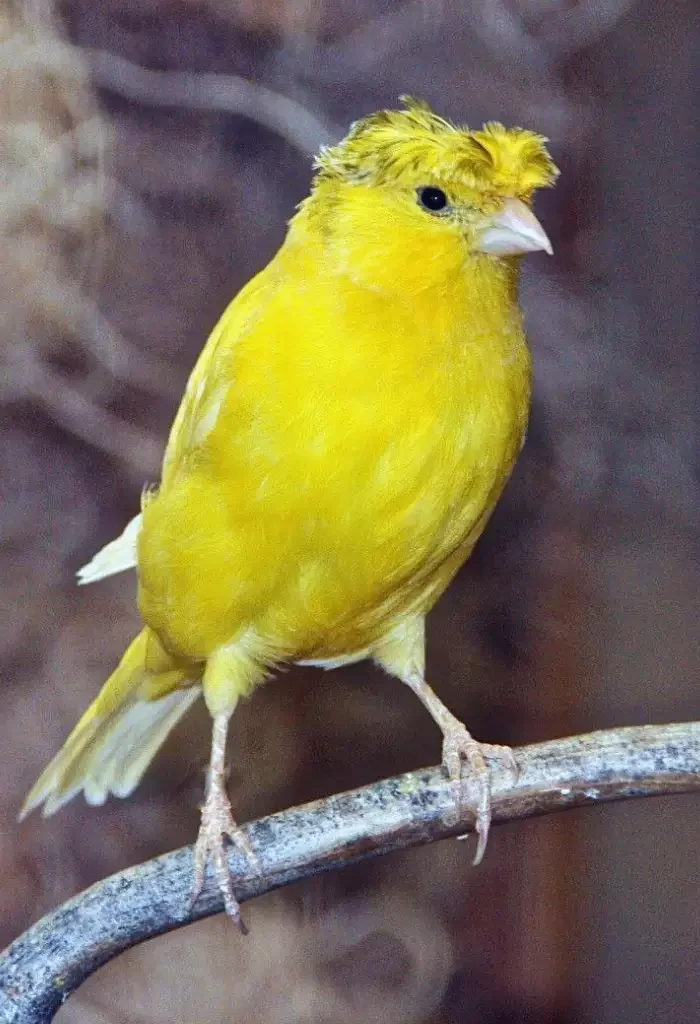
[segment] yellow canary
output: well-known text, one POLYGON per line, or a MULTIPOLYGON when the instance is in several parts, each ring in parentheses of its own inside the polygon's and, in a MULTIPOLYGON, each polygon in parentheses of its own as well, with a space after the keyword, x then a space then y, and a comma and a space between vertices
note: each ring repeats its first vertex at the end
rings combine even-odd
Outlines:
POLYGON ((230 915, 240 918, 224 851, 227 837, 247 848, 225 792, 224 750, 229 720, 238 702, 284 662, 336 666, 369 657, 415 691, 444 733, 443 762, 462 800, 464 761, 480 781, 477 860, 483 855, 490 818, 490 778, 484 754, 509 760, 509 750, 480 745, 442 703, 424 679, 424 618, 471 552, 506 484, 524 440, 529 409, 531 368, 518 300, 520 256, 552 247, 530 207, 536 189, 553 184, 558 173, 539 134, 491 122, 478 131, 453 126, 422 102, 405 98, 403 110, 378 112, 355 123, 341 143, 320 152, 310 196, 299 206, 280 251, 231 303, 214 330, 190 378, 167 445, 160 486, 144 493, 141 514, 79 574, 84 583, 136 565, 144 628, 26 799, 23 814, 41 804, 49 815, 81 790, 90 804, 131 793, 168 734, 201 693, 214 721, 211 761, 196 855, 195 898, 211 859, 230 915))

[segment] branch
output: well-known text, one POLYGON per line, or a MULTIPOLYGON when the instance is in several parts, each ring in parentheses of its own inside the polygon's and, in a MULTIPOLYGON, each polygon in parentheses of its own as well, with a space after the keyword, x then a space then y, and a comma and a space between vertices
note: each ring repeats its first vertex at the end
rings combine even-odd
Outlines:
MULTIPOLYGON (((194 909, 188 905, 193 871, 193 848, 187 846, 113 876, 91 887, 38 922, 0 956, 0 1020, 5 1024, 47 1024, 65 1000, 92 972, 125 950, 145 940, 223 910, 220 893, 210 877, 194 909)), ((336 795, 253 822, 246 829, 264 870, 264 876, 244 876, 235 887, 242 902, 293 882, 372 857, 428 843, 469 831, 474 821, 468 811, 459 825, 445 823, 452 808, 451 787, 439 768, 431 768, 384 780, 355 791, 336 795)), ((695 723, 610 730, 516 749, 519 778, 515 783, 498 764, 493 764, 493 822, 500 823, 606 801, 700 790, 700 724, 695 723)), ((247 868, 241 853, 233 847, 230 853, 230 868, 236 877, 247 868)))
POLYGON ((144 68, 110 52, 93 49, 82 51, 90 64, 96 85, 139 103, 150 105, 232 113, 252 120, 283 138, 305 156, 314 156, 321 144, 328 142, 338 134, 334 127, 292 98, 234 74, 157 71, 144 68))

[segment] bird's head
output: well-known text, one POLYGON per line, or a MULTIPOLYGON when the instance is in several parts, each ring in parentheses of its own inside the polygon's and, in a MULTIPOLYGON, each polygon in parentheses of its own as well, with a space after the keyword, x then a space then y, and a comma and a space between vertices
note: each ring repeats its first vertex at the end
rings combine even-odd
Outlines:
POLYGON ((435 114, 424 102, 403 97, 404 110, 380 111, 355 123, 340 144, 323 149, 316 161, 317 172, 309 199, 302 206, 301 216, 310 230, 323 236, 324 255, 333 271, 350 275, 358 284, 384 292, 440 286, 475 260, 485 266, 541 249, 551 253, 551 243, 530 208, 536 189, 553 185, 558 173, 541 136, 521 128, 507 129, 494 121, 475 131, 458 127, 435 114))

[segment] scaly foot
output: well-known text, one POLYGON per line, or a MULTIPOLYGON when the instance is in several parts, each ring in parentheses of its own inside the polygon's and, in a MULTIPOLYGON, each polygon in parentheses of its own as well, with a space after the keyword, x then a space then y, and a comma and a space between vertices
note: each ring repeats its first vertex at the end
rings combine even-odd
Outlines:
POLYGON ((464 806, 470 803, 468 792, 469 776, 464 773, 464 762, 468 765, 478 785, 478 797, 475 810, 476 820, 477 847, 473 863, 477 866, 482 860, 486 849, 491 821, 491 774, 486 760, 497 760, 517 779, 518 769, 511 748, 480 743, 473 738, 461 722, 455 718, 444 728, 443 755, 443 766, 453 784, 457 817, 464 806))
MULTIPOLYGON (((473 738, 463 725, 446 707, 422 676, 422 649, 412 653, 413 660, 421 669, 414 668, 409 671, 397 671, 394 662, 378 659, 390 671, 394 671, 416 694, 427 709, 443 733, 443 767, 453 784, 455 799, 455 820, 459 819, 462 808, 469 805, 469 776, 464 773, 464 762, 468 763, 473 778, 478 786, 478 797, 475 810, 475 829, 478 838, 474 864, 479 864, 483 858, 486 848, 491 820, 491 776, 486 759, 497 760, 517 779, 518 769, 513 753, 509 747, 481 744, 473 738)), ((422 646, 422 633, 416 635, 422 646)))
POLYGON ((195 849, 195 868, 191 904, 195 903, 202 890, 207 862, 211 861, 214 867, 216 880, 224 899, 226 911, 238 926, 243 934, 247 934, 247 929, 242 919, 239 902, 235 897, 227 853, 229 843, 234 843, 246 857, 255 873, 261 873, 259 861, 245 834, 234 820, 223 780, 212 775, 208 787, 207 797, 202 810, 201 824, 195 849))

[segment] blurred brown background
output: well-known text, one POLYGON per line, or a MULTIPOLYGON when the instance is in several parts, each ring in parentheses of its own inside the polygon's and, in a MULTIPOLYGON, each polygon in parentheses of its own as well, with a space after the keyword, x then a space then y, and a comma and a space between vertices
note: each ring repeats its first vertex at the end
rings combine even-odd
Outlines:
MULTIPOLYGON (((102 683, 136 626, 133 575, 77 590, 73 573, 136 512, 143 482, 156 479, 163 442, 189 369, 225 303, 277 248, 294 205, 308 190, 311 153, 358 116, 409 93, 425 96, 439 112, 474 125, 488 118, 526 125, 548 134, 563 177, 538 207, 556 254, 529 259, 523 293, 537 370, 534 422, 522 462, 477 554, 430 619, 429 672, 435 687, 480 739, 521 743, 599 727, 697 718, 698 622, 696 203, 690 162, 697 145, 692 55, 698 43, 696 3, 619 0, 416 0, 404 3, 375 0, 65 0, 0 4, 0 478, 2 490, 2 718, 0 722, 0 937, 2 945, 47 910, 97 878, 195 838, 208 746, 207 716, 193 712, 130 800, 92 809, 77 801, 51 820, 14 821, 23 794, 102 683), (187 77, 157 83, 130 64, 187 77)), ((59 1023, 343 1022, 680 1024, 700 1020, 700 903, 697 884, 698 803, 690 797, 575 812, 495 831, 484 866, 473 872, 463 844, 442 844, 298 887, 246 908, 253 934, 245 941, 223 920, 206 922, 141 947, 98 974, 59 1013, 59 1023)), ((364 665, 334 674, 292 672, 257 694, 235 719, 230 789, 241 819, 439 759, 439 733, 408 690, 364 665)))

